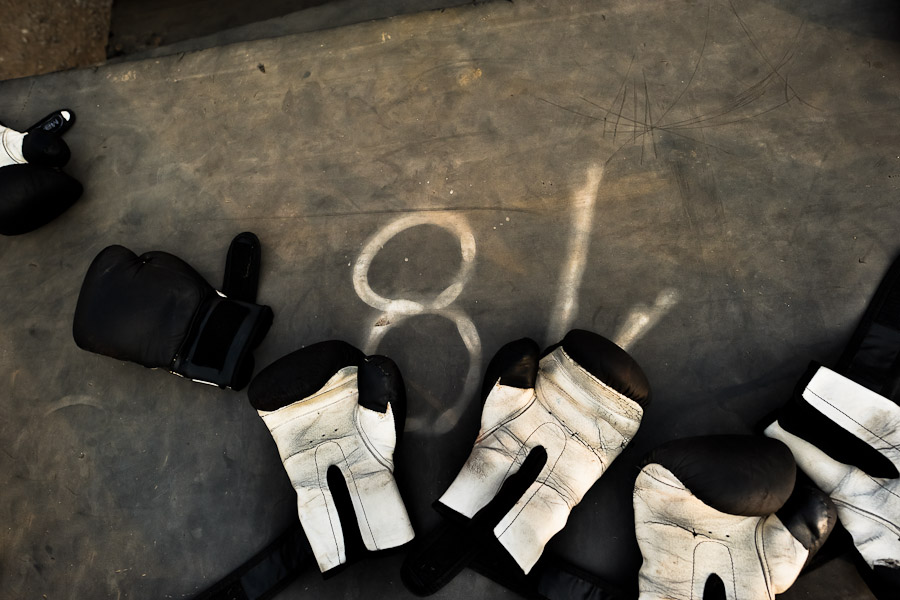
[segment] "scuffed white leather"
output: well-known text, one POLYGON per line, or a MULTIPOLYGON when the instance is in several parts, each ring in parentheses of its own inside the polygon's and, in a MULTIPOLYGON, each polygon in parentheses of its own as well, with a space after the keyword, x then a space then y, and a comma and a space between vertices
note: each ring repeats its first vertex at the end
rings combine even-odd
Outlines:
POLYGON ((808 550, 793 537, 777 516, 742 516, 723 513, 705 504, 690 492, 669 470, 658 464, 649 464, 642 469, 636 481, 633 500, 637 540, 644 560, 639 573, 640 600, 686 600, 703 598, 704 587, 710 574, 717 574, 724 582, 727 600, 770 600, 790 587, 801 571, 808 557, 808 550))
MULTIPOLYGON (((836 461, 813 445, 783 429, 776 421, 765 430, 766 435, 780 440, 790 447, 798 466, 805 471, 821 490, 830 495, 836 506, 839 519, 853 538, 855 545, 869 566, 900 567, 900 480, 871 477, 859 468, 836 461)), ((803 391, 803 398, 819 412, 878 451, 900 470, 900 408, 891 401, 829 369, 820 367, 803 391)))
POLYGON ((547 452, 547 462, 537 479, 494 529, 494 534, 526 573, 533 567, 549 539, 564 527, 570 511, 630 441, 638 430, 643 411, 640 405, 611 388, 582 368, 559 347, 540 361, 535 389, 523 389, 496 384, 486 400, 482 414, 481 429, 472 452, 459 474, 439 502, 471 518, 495 496, 506 479, 516 473, 533 447, 543 446, 547 452))
POLYGON ((347 367, 337 372, 316 394, 273 411, 258 411, 275 440, 285 468, 297 493, 299 518, 322 572, 344 563, 346 559, 342 528, 326 479, 327 469, 333 465, 339 467, 347 483, 362 538, 368 550, 379 550, 398 546, 412 540, 414 533, 393 475, 393 452, 397 441, 391 405, 384 414, 358 405, 357 367, 347 367))
POLYGON ((26 163, 23 153, 23 141, 25 134, 14 130, 0 124, 0 167, 26 163))

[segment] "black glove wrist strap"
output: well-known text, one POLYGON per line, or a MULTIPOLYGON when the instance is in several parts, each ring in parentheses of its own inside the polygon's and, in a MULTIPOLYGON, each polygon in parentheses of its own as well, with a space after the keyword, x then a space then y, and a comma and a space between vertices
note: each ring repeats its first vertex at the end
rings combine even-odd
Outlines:
POLYGON ((287 529, 269 545, 211 587, 194 597, 194 600, 269 600, 293 581, 312 559, 312 553, 299 522, 287 529))

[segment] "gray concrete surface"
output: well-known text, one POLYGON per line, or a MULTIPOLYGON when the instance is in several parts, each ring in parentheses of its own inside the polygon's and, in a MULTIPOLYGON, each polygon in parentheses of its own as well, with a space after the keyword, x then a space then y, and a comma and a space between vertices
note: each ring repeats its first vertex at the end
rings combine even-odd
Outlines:
MULTIPOLYGON (((231 20, 243 20, 241 25, 224 26, 230 18, 221 16, 212 20, 217 26, 210 26, 190 12, 191 7, 180 3, 160 7, 160 15, 152 21, 157 24, 173 18, 169 13, 173 13, 183 21, 170 36, 162 38, 141 19, 142 3, 135 0, 128 8, 133 10, 122 19, 125 31, 124 55, 112 58, 110 62, 130 61, 195 51, 231 44, 340 27, 378 19, 385 19, 402 15, 449 8, 472 3, 461 0, 382 0, 375 2, 364 0, 309 0, 308 4, 320 4, 301 10, 294 2, 292 12, 285 12, 292 3, 281 0, 269 0, 269 4, 260 8, 258 20, 248 20, 246 3, 238 1, 231 9, 231 20), (131 34, 130 29, 150 38, 149 42, 133 43, 140 35, 131 34), (267 12, 279 15, 262 17, 267 12)), ((219 3, 195 0, 203 5, 203 13, 215 14, 220 8, 219 3)), ((114 51, 117 51, 116 18, 113 14, 113 35, 114 51)))
MULTIPOLYGON (((696 434, 750 431, 756 421, 783 401, 810 358, 829 364, 837 355, 898 248, 900 160, 900 51, 886 28, 895 10, 888 4, 730 2, 636 3, 628 1, 544 3, 523 0, 465 7, 167 57, 0 83, 0 113, 8 124, 25 126, 58 106, 72 107, 80 120, 67 136, 74 157, 67 170, 86 185, 84 198, 61 218, 30 235, 0 239, 2 325, 0 339, 2 507, 0 578, 4 598, 188 598, 239 564, 294 519, 294 497, 268 432, 241 393, 223 391, 81 351, 71 339, 71 321, 83 273, 96 253, 110 243, 174 252, 218 284, 230 237, 243 230, 256 231, 265 246, 260 299, 275 309, 275 325, 256 355, 261 366, 300 346, 335 336, 394 357, 405 375, 410 395, 410 430, 398 458, 398 478, 416 529, 426 531, 437 519, 429 504, 445 490, 469 450, 480 417, 472 393, 491 354, 506 341, 526 335, 549 344, 571 326, 593 329, 624 344, 644 368, 656 393, 639 435, 585 499, 549 548, 609 580, 633 585, 639 563, 630 507, 631 487, 642 454, 665 440, 696 434), (385 310, 400 298, 421 302, 421 313, 385 310), (451 303, 434 308, 436 296, 455 283, 451 303)), ((312 569, 279 597, 408 598, 399 580, 400 554, 360 563, 326 582, 312 569)), ((852 566, 839 560, 801 578, 785 598, 870 598, 852 566)), ((513 597, 467 571, 435 597, 513 597)))

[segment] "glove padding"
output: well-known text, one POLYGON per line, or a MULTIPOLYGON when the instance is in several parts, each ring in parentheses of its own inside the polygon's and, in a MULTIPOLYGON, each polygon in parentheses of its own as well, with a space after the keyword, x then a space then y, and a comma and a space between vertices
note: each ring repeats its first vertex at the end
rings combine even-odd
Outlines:
POLYGON ((472 518, 496 496, 505 480, 517 472, 533 450, 543 447, 548 458, 536 479, 493 528, 494 534, 526 574, 537 561, 549 539, 564 527, 571 510, 636 434, 651 390, 638 364, 623 350, 600 335, 575 329, 540 358, 538 344, 527 338, 505 345, 492 361, 485 379, 485 399, 480 430, 470 457, 435 507, 449 516, 472 518))
POLYGON ((326 341, 309 346, 283 357, 260 372, 250 385, 248 396, 274 438, 286 471, 297 494, 299 518, 322 573, 347 562, 344 531, 328 480, 329 470, 338 470, 346 484, 364 546, 371 551, 393 548, 411 541, 414 533, 393 475, 393 454, 405 420, 405 390, 399 370, 391 360, 382 356, 366 356, 351 345, 340 341, 326 341))
POLYGON ((126 248, 114 244, 100 252, 88 269, 79 296, 74 318, 73 335, 78 346, 91 352, 137 363, 150 368, 161 368, 188 378, 238 390, 250 381, 254 365, 252 351, 264 339, 274 316, 269 307, 233 300, 219 294, 188 264, 172 254, 156 251, 138 256, 126 248))
POLYGON ((66 109, 50 115, 24 132, 19 132, 0 123, 0 168, 11 165, 28 163, 38 165, 61 168, 67 164, 71 156, 69 148, 61 136, 69 129, 74 121, 74 113, 66 109))
POLYGON ((799 384, 792 398, 779 414, 777 420, 765 429, 765 435, 780 440, 789 446, 799 467, 835 502, 841 523, 850 534, 859 553, 872 570, 877 582, 892 593, 900 593, 900 451, 900 408, 894 402, 827 368, 813 365, 799 384))
POLYGON ((835 508, 826 495, 812 487, 795 486, 796 466, 788 448, 773 440, 752 436, 711 436, 678 440, 663 445, 649 455, 636 480, 633 499, 637 540, 644 560, 639 575, 640 600, 763 600, 769 600, 788 589, 828 536, 836 520, 835 508))
POLYGON ((78 181, 59 170, 70 159, 70 150, 60 135, 71 126, 75 114, 70 111, 61 111, 49 116, 25 132, 19 132, 0 123, 0 235, 18 235, 32 231, 54 219, 67 209, 81 196, 83 189, 78 181))

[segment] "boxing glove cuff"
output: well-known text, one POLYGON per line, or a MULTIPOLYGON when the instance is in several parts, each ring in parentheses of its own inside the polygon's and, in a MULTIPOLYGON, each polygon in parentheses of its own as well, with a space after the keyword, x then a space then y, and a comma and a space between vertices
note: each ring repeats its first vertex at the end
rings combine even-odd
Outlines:
POLYGON ((253 349, 262 341, 273 320, 273 313, 270 307, 229 299, 217 293, 207 299, 199 309, 195 321, 196 325, 191 331, 173 360, 170 371, 195 381, 223 386, 238 390, 246 386, 251 379, 255 363, 252 354, 253 349))

